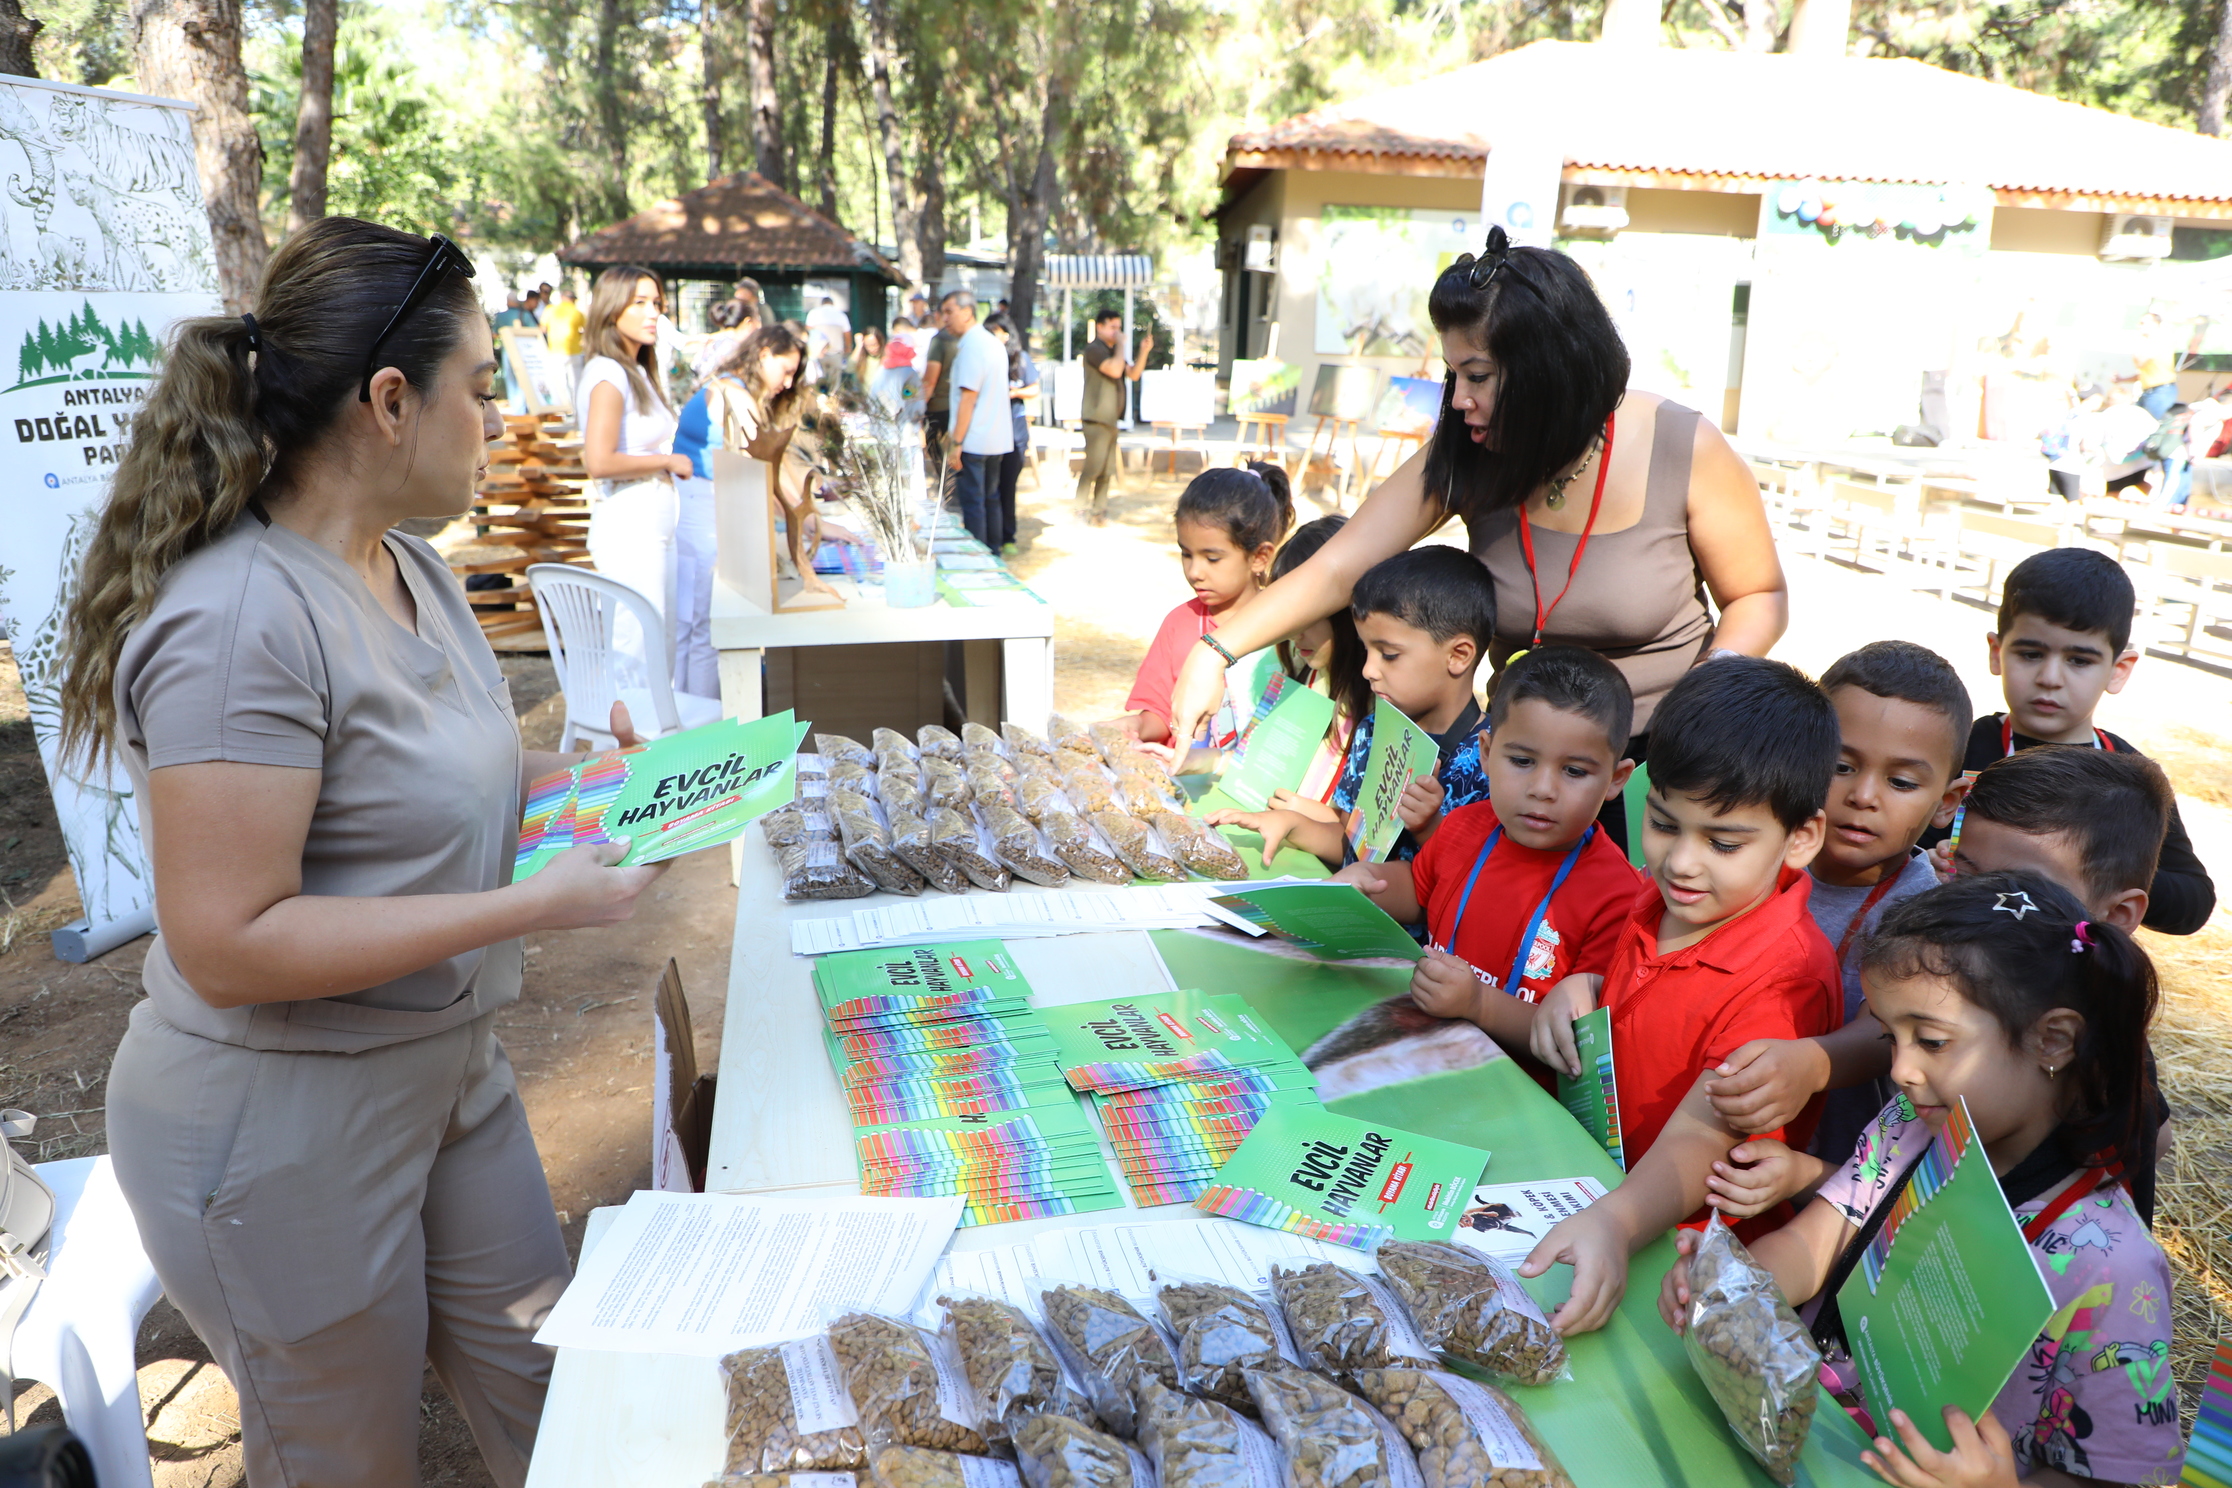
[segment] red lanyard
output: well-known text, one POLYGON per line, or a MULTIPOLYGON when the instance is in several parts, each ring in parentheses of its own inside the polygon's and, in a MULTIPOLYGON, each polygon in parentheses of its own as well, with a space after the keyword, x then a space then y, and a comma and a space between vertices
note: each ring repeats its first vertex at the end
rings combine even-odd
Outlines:
POLYGON ((2102 1180, 2120 1177, 2123 1171, 2122 1163, 2111 1163, 2102 1168, 2081 1169, 2077 1179, 2038 1214, 2022 1222, 2021 1227, 2027 1241, 2036 1243, 2056 1219, 2101 1187, 2102 1180))
MULTIPOLYGON (((2002 738, 2003 758, 2011 756, 2017 752, 2013 742, 2014 734, 2011 714, 2004 717, 2001 730, 2002 738)), ((2116 747, 2103 730, 2095 726, 2093 730, 2094 739, 2092 747, 2109 752, 2115 752, 2116 747)))
POLYGON ((1571 587, 1582 564, 1599 512, 1612 455, 1614 426, 1612 416, 1607 416, 1599 470, 1588 516, 1569 570, 1567 581, 1546 609, 1542 602, 1530 522, 1524 507, 1518 513, 1518 524, 1526 562, 1534 588, 1535 618, 1530 648, 1539 648, 1543 643, 1544 631, 1548 620, 1571 587))
POLYGON ((1884 875, 1864 899, 1859 909, 1841 936, 1836 953, 1836 962, 1841 975, 1846 965, 1846 959, 1854 938, 1858 934, 1868 915, 1903 874, 1907 860, 1902 860, 1896 865, 1886 865, 1884 875))

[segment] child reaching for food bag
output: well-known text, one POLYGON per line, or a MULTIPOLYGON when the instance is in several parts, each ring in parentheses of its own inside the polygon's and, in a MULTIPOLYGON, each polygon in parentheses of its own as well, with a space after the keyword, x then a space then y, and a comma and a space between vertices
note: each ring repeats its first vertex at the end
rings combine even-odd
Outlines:
MULTIPOLYGON (((1179 667, 1191 649, 1210 637, 1220 622, 1243 609, 1265 585, 1278 544, 1293 521, 1293 506, 1284 470, 1260 461, 1247 469, 1220 467, 1203 471, 1183 491, 1175 512, 1176 534, 1183 570, 1195 596, 1169 611, 1141 663, 1127 703, 1126 727, 1144 744, 1168 746, 1181 754, 1193 741, 1172 740, 1169 723, 1172 691, 1179 667)), ((1269 648, 1244 658, 1227 654, 1227 696, 1203 741, 1213 749, 1231 745, 1278 661, 1269 648)))
MULTIPOLYGON (((1965 1098, 1977 1138, 2034 1253, 2057 1309, 1983 1419, 1945 1409, 1951 1451, 1937 1451, 1902 1410, 1877 1419, 1868 1464, 1892 1484, 1996 1488, 2076 1481, 2155 1485, 2177 1481, 2183 1457, 2175 1383, 2165 1365, 2171 1334, 2169 1267, 2131 1197, 2151 1181, 2156 1123, 2145 1065, 2146 1031, 2157 1002, 2156 975, 2145 953, 2125 931, 2095 920, 2065 890, 2032 873, 1966 876, 1895 904, 1862 951, 1865 1004, 1893 1041, 1891 1077, 1898 1092, 1796 1220, 1750 1245, 1752 1256, 1794 1306, 1823 1298, 1811 1326, 1825 1348, 1824 1382, 1857 1413, 1865 1410, 1833 1300, 1956 1102, 1965 1098)), ((1663 1318, 1680 1331, 1701 1282, 1691 1274, 1699 1236, 1685 1230, 1658 1300, 1663 1318)))

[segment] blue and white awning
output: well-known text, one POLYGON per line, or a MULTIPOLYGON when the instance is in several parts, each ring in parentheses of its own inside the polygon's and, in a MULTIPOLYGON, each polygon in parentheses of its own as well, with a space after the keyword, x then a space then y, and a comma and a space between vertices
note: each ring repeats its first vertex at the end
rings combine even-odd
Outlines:
POLYGON ((1079 290, 1117 289, 1146 289, 1154 283, 1154 265, 1150 255, 1048 255, 1041 282, 1047 288, 1079 290))

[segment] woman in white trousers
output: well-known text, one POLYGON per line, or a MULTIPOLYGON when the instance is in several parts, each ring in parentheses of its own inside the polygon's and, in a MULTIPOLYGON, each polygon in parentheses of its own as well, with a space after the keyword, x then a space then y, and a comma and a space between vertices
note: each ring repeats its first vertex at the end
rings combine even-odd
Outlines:
POLYGON ((655 350, 663 302, 660 280, 643 268, 617 267, 605 270, 595 282, 584 328, 585 362, 575 399, 583 420, 583 466, 592 483, 588 547, 595 570, 642 593, 663 619, 657 635, 646 636, 633 615, 621 614, 615 628, 614 649, 642 668, 641 682, 648 686, 652 672, 672 671, 671 619, 675 614, 675 545, 679 511, 675 480, 693 475, 690 458, 672 452, 676 418, 664 395, 655 350))

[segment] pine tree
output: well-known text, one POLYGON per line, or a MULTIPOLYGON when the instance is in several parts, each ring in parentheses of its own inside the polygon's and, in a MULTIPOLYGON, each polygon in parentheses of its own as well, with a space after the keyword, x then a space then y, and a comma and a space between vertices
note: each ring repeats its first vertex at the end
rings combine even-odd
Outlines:
POLYGON ((26 331, 19 354, 19 384, 27 383, 35 379, 44 368, 44 362, 37 341, 32 333, 26 331))

